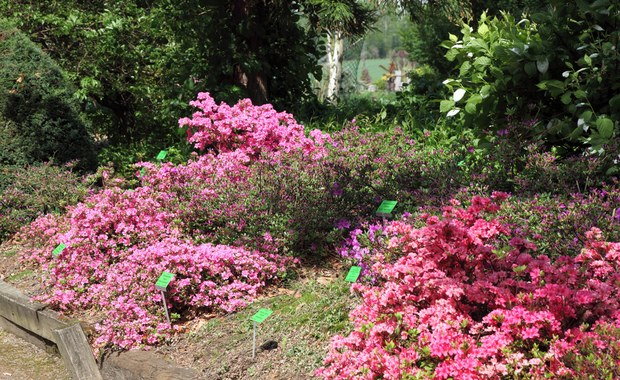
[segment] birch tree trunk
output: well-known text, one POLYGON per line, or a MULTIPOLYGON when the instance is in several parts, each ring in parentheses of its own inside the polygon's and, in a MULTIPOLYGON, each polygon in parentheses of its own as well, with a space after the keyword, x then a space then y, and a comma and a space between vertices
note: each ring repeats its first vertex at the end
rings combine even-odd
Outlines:
POLYGON ((326 99, 331 102, 336 102, 338 95, 340 85, 340 81, 342 73, 342 62, 344 50, 344 41, 343 32, 339 31, 329 31, 327 34, 327 56, 328 74, 326 95, 326 99))

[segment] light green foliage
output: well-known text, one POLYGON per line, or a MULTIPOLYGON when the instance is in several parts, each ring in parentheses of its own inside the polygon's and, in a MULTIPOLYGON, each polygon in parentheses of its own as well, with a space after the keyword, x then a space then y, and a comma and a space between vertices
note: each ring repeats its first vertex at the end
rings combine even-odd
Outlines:
POLYGON ((501 17, 487 18, 486 14, 482 14, 476 30, 465 23, 461 30, 462 38, 451 34, 449 40, 442 45, 447 48, 446 58, 454 63, 459 72, 456 77, 447 79, 443 82, 449 90, 449 97, 440 102, 440 111, 451 117, 458 117, 468 126, 472 126, 482 130, 496 130, 502 127, 503 119, 508 116, 515 116, 524 120, 536 118, 538 111, 543 105, 544 97, 537 96, 538 88, 527 83, 536 83, 547 71, 548 66, 547 59, 536 24, 524 19, 518 23, 511 15, 503 13, 501 17))
POLYGON ((444 82, 450 91, 449 96, 440 103, 440 111, 474 128, 480 132, 501 130, 509 120, 535 120, 539 122, 526 131, 524 138, 544 141, 561 149, 562 154, 580 151, 586 146, 590 152, 604 153, 606 147, 614 150, 613 138, 617 131, 620 112, 620 98, 617 94, 619 74, 615 69, 620 61, 617 25, 620 20, 620 7, 605 0, 591 3, 579 1, 569 6, 553 2, 549 10, 531 18, 518 21, 508 14, 490 18, 483 14, 476 27, 464 24, 460 36, 453 35, 442 45, 447 48, 446 58, 455 63, 456 74, 444 82))

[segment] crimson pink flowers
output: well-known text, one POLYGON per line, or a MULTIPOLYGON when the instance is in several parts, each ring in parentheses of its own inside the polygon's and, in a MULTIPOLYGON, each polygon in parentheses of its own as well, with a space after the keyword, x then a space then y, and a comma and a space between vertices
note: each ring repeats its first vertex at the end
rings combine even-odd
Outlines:
MULTIPOLYGON (((353 289, 361 294, 363 303, 350 314, 355 327, 351 335, 334 337, 324 365, 317 373, 325 379, 401 379, 405 378, 462 379, 495 379, 519 377, 540 378, 570 376, 573 372, 564 359, 586 338, 600 341, 599 350, 606 350, 605 339, 597 338, 598 326, 620 326, 620 243, 601 242, 599 231, 593 229, 588 233, 586 246, 577 258, 562 257, 553 263, 545 256, 532 257, 536 245, 521 239, 510 239, 510 231, 489 216, 499 208, 492 199, 475 197, 470 208, 446 207, 442 218, 426 216, 426 227, 416 228, 404 221, 389 222, 384 228, 386 239, 373 239, 373 250, 361 251, 352 246, 354 256, 367 255, 356 259, 372 263, 369 274, 375 278, 373 284, 354 284, 353 289), (397 258, 386 262, 385 257, 397 258)), ((506 198, 504 194, 495 194, 496 201, 506 198)))

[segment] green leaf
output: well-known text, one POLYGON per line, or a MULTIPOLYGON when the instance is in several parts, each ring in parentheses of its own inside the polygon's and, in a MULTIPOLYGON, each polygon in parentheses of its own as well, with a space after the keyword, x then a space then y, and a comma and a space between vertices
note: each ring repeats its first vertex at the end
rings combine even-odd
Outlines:
POLYGON ((528 62, 524 65, 524 69, 526 73, 530 76, 534 76, 538 73, 536 64, 533 62, 528 62))
POLYGON ((573 141, 577 140, 583 133, 583 128, 579 127, 578 127, 574 129, 573 130, 569 135, 568 138, 573 141))
POLYGON ((468 101, 465 106, 465 109, 466 113, 470 114, 474 114, 476 112, 477 104, 472 102, 468 101))
POLYGON ((442 100, 440 103, 440 112, 445 113, 443 112, 447 112, 453 108, 455 103, 454 102, 453 100, 442 100))
POLYGON ((491 59, 485 56, 481 56, 481 57, 476 58, 473 63, 474 67, 475 67, 478 69, 482 69, 490 65, 491 63, 491 59))
POLYGON ((574 94, 576 99, 586 99, 587 97, 587 93, 583 90, 579 89, 574 92, 574 94))
POLYGON ((459 72, 460 70, 460 76, 464 76, 467 75, 467 74, 471 68, 471 64, 469 61, 465 61, 461 66, 459 72))
POLYGON ((590 56, 589 55, 585 55, 583 59, 584 59, 585 63, 589 66, 593 65, 592 64, 592 60, 590 56))
POLYGON ((487 25, 483 23, 481 24, 480 24, 478 28, 478 32, 481 36, 485 36, 489 31, 489 29, 487 25))
POLYGON ((527 267, 526 265, 520 265, 522 266, 517 266, 513 268, 513 271, 516 273, 520 273, 524 271, 527 267))
POLYGON ((491 86, 489 85, 485 85, 481 87, 480 94, 483 99, 484 98, 488 97, 491 91, 491 86))
POLYGON ((449 40, 453 42, 457 42, 458 41, 458 37, 457 36, 450 33, 449 36, 449 40))
POLYGON ((602 118, 599 118, 596 122, 598 132, 602 138, 606 140, 610 139, 613 135, 614 129, 614 124, 612 120, 606 117, 602 118))
POLYGON ((565 91, 565 86, 564 82, 557 80, 547 80, 539 83, 536 85, 541 89, 546 90, 550 92, 553 97, 557 97, 565 91))
POLYGON ((586 122, 590 121, 592 117, 592 112, 590 111, 585 111, 580 115, 580 119, 582 119, 586 122))
POLYGON ((571 102, 572 98, 572 94, 571 92, 567 92, 563 94, 561 98, 561 102, 566 105, 567 105, 571 102))
POLYGON ((447 59, 450 61, 454 61, 459 54, 460 52, 459 50, 455 48, 450 48, 445 55, 446 59, 447 59))
POLYGON ((609 101, 610 108, 612 113, 620 112, 620 94, 612 97, 609 101))

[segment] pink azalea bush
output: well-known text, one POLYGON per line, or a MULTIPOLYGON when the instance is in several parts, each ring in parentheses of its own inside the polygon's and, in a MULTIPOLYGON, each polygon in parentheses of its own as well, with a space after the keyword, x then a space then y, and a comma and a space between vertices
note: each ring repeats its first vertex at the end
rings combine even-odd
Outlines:
MULTIPOLYGON (((497 193, 492 198, 475 197, 468 209, 461 208, 457 201, 445 208, 442 216, 423 215, 424 227, 416 228, 408 221, 390 221, 384 228, 387 238, 374 239, 378 245, 364 254, 375 280, 371 283, 355 283, 352 288, 362 296, 361 304, 350 315, 355 329, 347 336, 333 337, 328 356, 317 374, 326 379, 383 379, 430 378, 437 379, 574 378, 585 364, 576 365, 575 354, 586 347, 599 357, 610 347, 617 347, 617 342, 605 339, 620 327, 620 244, 601 241, 600 230, 593 229, 587 233, 585 246, 577 258, 559 257, 554 263, 545 255, 534 257, 535 244, 517 237, 511 238, 510 230, 492 217, 507 194, 497 193)), ((620 364, 617 356, 608 360, 614 368, 620 364)))
POLYGON ((303 126, 297 123, 293 116, 285 112, 278 112, 269 104, 254 106, 249 99, 243 99, 232 107, 225 103, 217 104, 209 93, 199 93, 197 99, 189 103, 200 109, 189 118, 183 118, 179 120, 180 126, 186 128, 188 139, 198 150, 212 150, 218 153, 238 151, 252 157, 258 157, 264 152, 290 151, 300 149, 306 153, 320 156, 325 153, 323 148, 324 142, 329 140, 329 136, 317 130, 311 132, 312 139, 305 136, 303 126))
POLYGON ((266 168, 277 167, 291 156, 300 156, 310 164, 325 154, 328 136, 316 131, 306 138, 302 129, 289 114, 275 112, 268 106, 255 107, 243 100, 232 108, 224 104, 216 107, 208 94, 200 94, 197 104, 203 108, 192 120, 182 119, 180 125, 191 124, 189 139, 205 152, 182 165, 142 163, 143 172, 137 173, 142 185, 134 190, 124 190, 122 180, 110 180, 103 174, 107 187, 68 210, 66 215, 49 215, 39 218, 20 234, 29 247, 22 255, 22 260, 30 265, 39 266, 46 272, 44 291, 36 298, 62 311, 83 311, 95 313, 102 319, 96 326, 98 333, 95 344, 99 347, 110 344, 123 348, 155 344, 173 330, 163 316, 161 295, 154 286, 158 276, 165 270, 176 274, 165 295, 172 312, 187 318, 202 311, 232 312, 248 304, 267 283, 281 277, 296 260, 283 255, 289 233, 290 219, 274 224, 272 204, 263 200, 262 177, 271 177, 266 168), (61 242, 68 247, 54 258, 51 252, 61 242))

